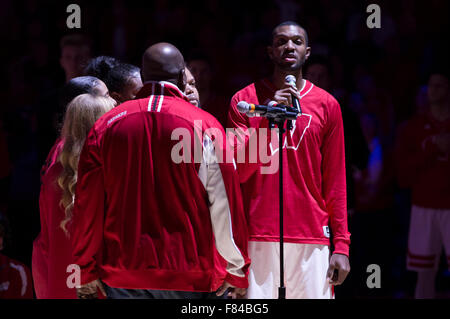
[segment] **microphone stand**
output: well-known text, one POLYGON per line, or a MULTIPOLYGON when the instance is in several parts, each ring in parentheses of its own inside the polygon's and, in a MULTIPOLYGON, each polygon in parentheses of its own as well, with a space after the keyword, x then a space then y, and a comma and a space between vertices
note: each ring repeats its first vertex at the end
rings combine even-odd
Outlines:
MULTIPOLYGON (((284 196, 283 193, 283 135, 286 131, 284 127, 286 119, 282 117, 281 118, 269 119, 269 128, 274 129, 276 123, 279 131, 279 183, 279 229, 280 233, 279 237, 280 241, 280 285, 278 289, 278 299, 286 299, 286 289, 284 285, 284 227, 283 216, 284 218, 283 209, 283 200, 284 196)), ((292 128, 292 121, 288 120, 287 128, 290 129, 292 128)))
MULTIPOLYGON (((272 105, 269 103, 264 114, 268 120, 269 128, 272 130, 277 125, 279 132, 279 208, 280 250, 280 276, 279 299, 286 299, 286 289, 284 285, 284 236, 283 232, 284 228, 283 219, 283 201, 284 197, 283 192, 283 134, 286 132, 285 127, 285 122, 288 121, 286 126, 288 130, 292 130, 293 126, 293 121, 295 121, 300 112, 298 109, 283 105, 272 105)), ((238 105, 242 102, 246 103, 239 112, 246 113, 249 117, 249 104, 242 100, 238 105)), ((253 108, 250 113, 254 112, 256 107, 253 104, 253 108)))

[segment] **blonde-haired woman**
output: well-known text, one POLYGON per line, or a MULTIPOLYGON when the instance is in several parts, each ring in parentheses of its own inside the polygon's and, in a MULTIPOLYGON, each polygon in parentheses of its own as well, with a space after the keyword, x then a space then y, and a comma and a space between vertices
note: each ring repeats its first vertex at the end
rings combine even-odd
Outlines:
POLYGON ((115 106, 115 101, 109 97, 90 94, 82 94, 75 97, 67 106, 60 139, 51 150, 41 176, 42 183, 40 197, 41 232, 33 245, 33 276, 37 298, 49 298, 54 299, 71 298, 76 299, 76 292, 74 287, 68 287, 75 283, 68 278, 72 269, 68 268, 72 259, 71 246, 66 222, 70 219, 77 177, 77 169, 79 157, 86 137, 96 121, 115 106))
POLYGON ((64 141, 59 159, 62 166, 63 170, 58 178, 58 184, 63 191, 61 203, 65 210, 65 217, 61 224, 62 229, 67 233, 66 223, 70 220, 73 206, 76 182, 77 180, 77 170, 79 158, 87 135, 97 119, 113 108, 116 102, 111 98, 95 97, 89 94, 84 94, 75 98, 67 107, 64 124, 62 130, 62 137, 64 141))

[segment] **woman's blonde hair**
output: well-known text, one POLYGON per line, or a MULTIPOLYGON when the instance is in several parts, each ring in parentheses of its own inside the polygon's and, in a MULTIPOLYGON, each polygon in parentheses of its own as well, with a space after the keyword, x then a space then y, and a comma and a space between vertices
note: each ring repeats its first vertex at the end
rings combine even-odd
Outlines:
POLYGON ((65 217, 60 225, 66 234, 68 234, 66 226, 72 216, 72 211, 74 203, 74 197, 77 180, 77 171, 79 159, 86 137, 96 121, 104 114, 115 107, 115 101, 109 97, 97 96, 90 94, 81 94, 73 99, 68 105, 66 111, 61 136, 64 143, 61 153, 58 158, 64 169, 56 181, 63 191, 62 198, 60 202, 65 211, 65 217))

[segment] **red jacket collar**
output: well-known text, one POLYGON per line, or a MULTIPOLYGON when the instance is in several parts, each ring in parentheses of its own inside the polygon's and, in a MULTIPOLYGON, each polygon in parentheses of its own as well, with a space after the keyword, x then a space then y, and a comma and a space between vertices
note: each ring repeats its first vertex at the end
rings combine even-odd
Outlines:
POLYGON ((144 83, 144 85, 141 89, 136 96, 136 99, 146 98, 152 95, 161 95, 177 97, 181 98, 189 102, 188 98, 184 94, 175 84, 169 82, 163 81, 149 81, 144 83))

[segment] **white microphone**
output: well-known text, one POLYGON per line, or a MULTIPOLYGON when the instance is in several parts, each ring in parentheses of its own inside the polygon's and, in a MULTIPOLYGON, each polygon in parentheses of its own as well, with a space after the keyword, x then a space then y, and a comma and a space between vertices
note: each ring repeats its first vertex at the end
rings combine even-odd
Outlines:
POLYGON ((245 102, 247 101, 241 101, 237 103, 237 108, 240 113, 244 113, 250 117, 257 116, 261 116, 269 118, 280 119, 295 120, 298 115, 298 110, 292 107, 287 106, 278 104, 274 101, 270 101, 267 106, 263 105, 257 105, 250 103, 245 102))
POLYGON ((247 101, 239 101, 237 105, 238 111, 241 113, 245 113, 248 117, 256 116, 260 115, 263 116, 272 108, 278 104, 274 101, 270 101, 267 106, 263 105, 257 105, 250 103, 245 102, 247 101))
MULTIPOLYGON (((296 87, 296 80, 295 76, 291 75, 287 75, 285 78, 286 83, 294 87, 296 87)), ((302 113, 302 109, 301 111, 300 103, 296 96, 295 97, 292 93, 292 98, 293 106, 298 109, 298 110, 301 116, 302 113)))

